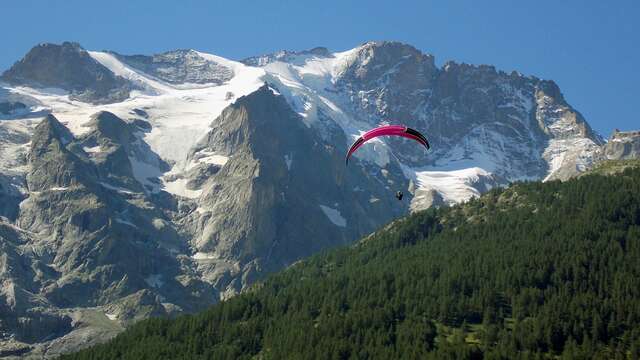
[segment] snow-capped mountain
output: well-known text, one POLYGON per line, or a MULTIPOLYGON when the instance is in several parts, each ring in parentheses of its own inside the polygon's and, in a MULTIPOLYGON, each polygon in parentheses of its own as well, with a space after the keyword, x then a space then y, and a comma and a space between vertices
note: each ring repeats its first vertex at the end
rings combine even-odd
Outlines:
MULTIPOLYGON (((123 55, 106 51, 87 51, 73 43, 39 45, 0 77, 0 279, 1 343, 5 352, 53 355, 112 336, 127 324, 144 317, 194 311, 240 291, 268 272, 274 271, 329 246, 348 243, 407 212, 466 200, 491 188, 524 179, 566 179, 591 167, 603 154, 603 141, 565 100, 554 82, 496 70, 492 67, 452 63, 438 69, 433 57, 403 43, 371 42, 345 52, 331 52, 325 48, 263 55, 238 62, 193 50, 179 50, 157 55, 123 55), (390 123, 405 123, 425 133, 432 145, 431 152, 399 139, 377 139, 361 148, 347 168, 343 163, 346 149, 355 138, 375 125, 390 123), (393 195, 398 189, 407 192, 406 202, 398 202, 393 195)), ((632 151, 613 149, 606 154, 632 151)))
MULTIPOLYGON (((407 178, 413 181, 418 193, 436 192, 435 197, 449 203, 464 200, 492 186, 516 180, 547 179, 566 179, 590 167, 604 142, 600 136, 594 133, 579 113, 567 104, 555 82, 515 73, 507 74, 489 66, 475 66, 450 62, 440 69, 435 66, 434 58, 408 45, 391 42, 372 42, 342 53, 317 51, 295 53, 287 52, 247 59, 244 63, 261 65, 269 78, 310 125, 318 128, 322 134, 327 127, 338 126, 352 140, 365 130, 382 123, 402 123, 424 131, 433 145, 433 151, 425 156, 421 149, 406 141, 391 139, 378 142, 360 155, 364 160, 382 167, 392 161, 401 164, 407 178)), ((411 205, 416 210, 432 205, 433 196, 415 196, 411 205)))

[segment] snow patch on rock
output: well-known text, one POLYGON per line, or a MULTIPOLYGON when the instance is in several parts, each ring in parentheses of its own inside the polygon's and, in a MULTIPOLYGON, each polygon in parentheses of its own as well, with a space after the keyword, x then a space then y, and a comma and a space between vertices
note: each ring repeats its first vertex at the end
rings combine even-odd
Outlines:
POLYGON ((346 220, 341 214, 339 210, 323 205, 319 205, 323 212, 332 223, 337 226, 342 227, 346 227, 347 222, 346 220))

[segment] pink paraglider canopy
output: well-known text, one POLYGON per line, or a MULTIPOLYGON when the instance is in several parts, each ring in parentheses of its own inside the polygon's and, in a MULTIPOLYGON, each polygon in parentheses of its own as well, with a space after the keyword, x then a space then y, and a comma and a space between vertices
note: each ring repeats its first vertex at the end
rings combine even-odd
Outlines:
POLYGON ((353 143, 348 152, 346 158, 346 164, 348 164, 349 159, 352 154, 367 141, 376 137, 383 136, 399 136, 415 140, 424 146, 429 150, 430 146, 426 138, 422 134, 415 130, 405 126, 399 125, 386 125, 370 130, 361 136, 353 143))

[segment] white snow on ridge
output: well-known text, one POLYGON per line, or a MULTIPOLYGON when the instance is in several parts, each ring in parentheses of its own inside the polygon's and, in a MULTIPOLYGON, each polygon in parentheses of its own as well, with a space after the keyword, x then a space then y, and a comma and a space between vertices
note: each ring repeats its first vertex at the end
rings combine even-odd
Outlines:
POLYGON ((187 198, 195 199, 199 198, 202 192, 202 189, 194 190, 188 189, 187 186, 188 179, 182 178, 177 179, 172 181, 167 181, 162 177, 163 185, 163 190, 172 194, 175 195, 187 198))
POLYGON ((65 191, 69 189, 68 187, 53 187, 48 189, 51 191, 65 191))
MULTIPOLYGON (((318 57, 306 55, 301 55, 287 62, 275 61, 264 66, 268 81, 279 85, 278 89, 297 113, 303 117, 305 123, 308 127, 319 119, 319 112, 329 115, 345 133, 348 139, 354 139, 371 128, 370 124, 360 121, 342 109, 347 109, 350 101, 334 89, 337 80, 357 53, 358 47, 347 51, 334 53, 327 57, 318 57)), ((373 146, 366 146, 353 155, 366 161, 375 163, 383 168, 389 161, 389 151, 383 139, 377 139, 373 146)))
POLYGON ((247 66, 241 63, 198 52, 199 55, 233 69, 234 77, 226 83, 218 86, 214 84, 195 84, 191 87, 179 85, 175 86, 150 77, 143 73, 124 64, 111 54, 102 52, 90 51, 89 55, 116 74, 132 81, 144 90, 133 90, 129 99, 118 103, 97 105, 70 100, 67 92, 48 89, 36 89, 21 87, 6 87, 12 95, 29 98, 40 104, 44 110, 49 110, 76 135, 80 135, 89 130, 85 125, 93 114, 100 111, 109 111, 124 119, 131 118, 132 109, 144 109, 149 115, 152 131, 144 135, 144 139, 154 151, 164 159, 180 164, 184 164, 188 151, 209 130, 209 126, 222 111, 237 98, 248 94, 258 89, 264 82, 265 70, 247 66), (228 93, 234 94, 229 98, 228 93))
POLYGON ((171 91, 171 87, 144 75, 120 61, 112 54, 104 52, 94 51, 88 51, 89 55, 95 60, 110 70, 116 75, 127 79, 145 90, 148 95, 157 95, 163 92, 171 91))
POLYGON ((202 150, 194 154, 194 158, 193 158, 190 163, 185 166, 185 170, 189 170, 201 163, 212 164, 217 165, 222 167, 228 162, 229 158, 228 156, 220 155, 208 150, 202 150))
POLYGON ((135 158, 130 156, 129 159, 131 163, 132 169, 133 174, 137 181, 145 187, 148 191, 155 192, 159 192, 159 182, 152 180, 159 178, 162 174, 159 168, 148 163, 139 160, 135 158))
POLYGON ((127 189, 111 185, 107 183, 103 182, 99 182, 100 185, 108 189, 112 190, 126 194, 133 194, 135 193, 127 189))
POLYGON ((198 161, 204 163, 213 164, 222 166, 226 164, 229 158, 229 157, 221 155, 217 155, 213 154, 205 157, 200 158, 198 161))
POLYGON ((210 260, 217 259, 220 257, 213 253, 196 252, 192 257, 195 260, 210 260))
POLYGON ((98 145, 94 147, 83 147, 84 152, 89 153, 97 153, 101 151, 101 147, 102 146, 98 145))
POLYGON ((151 96, 147 94, 134 94, 131 99, 123 103, 130 103, 127 111, 135 107, 147 109, 152 127, 151 133, 145 135, 144 140, 151 146, 152 150, 160 155, 164 160, 171 160, 182 165, 190 148, 209 130, 209 126, 222 111, 226 107, 231 104, 234 99, 248 94, 256 90, 264 83, 264 70, 209 54, 197 52, 199 56, 232 69, 234 73, 234 77, 226 83, 218 86, 213 84, 209 85, 195 84, 190 88, 185 85, 174 86, 151 78, 125 65, 110 54, 95 52, 91 52, 92 56, 117 74, 141 83, 155 91, 158 96, 151 96), (234 97, 229 97, 227 93, 232 93, 234 97))
POLYGON ((346 227, 347 222, 346 220, 341 214, 339 210, 323 205, 319 205, 319 206, 324 213, 331 222, 335 225, 341 227, 346 227))
MULTIPOLYGON (((136 116, 132 114, 132 109, 142 109, 149 115, 148 119, 153 129, 140 137, 164 160, 175 164, 171 172, 178 173, 184 170, 188 153, 198 140, 208 132, 210 125, 224 109, 237 98, 248 94, 258 89, 264 82, 265 71, 260 68, 250 67, 241 63, 221 58, 214 55, 198 52, 201 57, 220 64, 233 70, 235 76, 223 85, 207 84, 192 84, 172 85, 151 77, 123 63, 110 53, 90 51, 89 55, 116 74, 130 80, 143 90, 133 90, 127 100, 118 103, 98 105, 70 100, 67 92, 48 89, 35 89, 20 87, 6 88, 13 95, 31 99, 45 111, 50 111, 55 116, 77 136, 89 130, 85 125, 90 121, 92 115, 100 111, 108 111, 126 120, 136 116)), ((185 180, 161 183, 158 179, 163 175, 161 170, 155 166, 131 157, 131 161, 135 178, 151 192, 164 190, 174 194, 191 198, 197 198, 201 192, 187 189, 185 180)), ((206 154, 197 161, 221 165, 227 162, 227 157, 215 154, 206 154)), ((100 152, 100 146, 84 148, 88 154, 100 152)))
POLYGON ((435 190, 442 196, 444 201, 451 204, 466 201, 473 197, 480 196, 480 191, 471 185, 476 183, 483 177, 491 176, 491 174, 482 168, 474 167, 464 169, 448 171, 412 170, 405 168, 405 174, 411 176, 419 189, 428 190, 435 190))
POLYGON ((630 137, 617 137, 610 140, 611 142, 624 143, 633 142, 633 139, 630 137))

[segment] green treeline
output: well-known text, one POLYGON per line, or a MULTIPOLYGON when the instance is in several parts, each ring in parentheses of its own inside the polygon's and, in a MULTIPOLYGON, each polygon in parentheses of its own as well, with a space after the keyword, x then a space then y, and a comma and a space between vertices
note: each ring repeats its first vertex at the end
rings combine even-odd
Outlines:
POLYGON ((390 359, 513 359, 564 358, 638 359, 640 355, 640 169, 629 169, 614 176, 590 175, 566 182, 524 183, 490 192, 463 205, 421 212, 395 222, 353 246, 317 255, 273 276, 250 291, 200 313, 171 320, 151 319, 138 323, 108 343, 63 358, 68 359, 390 359))

